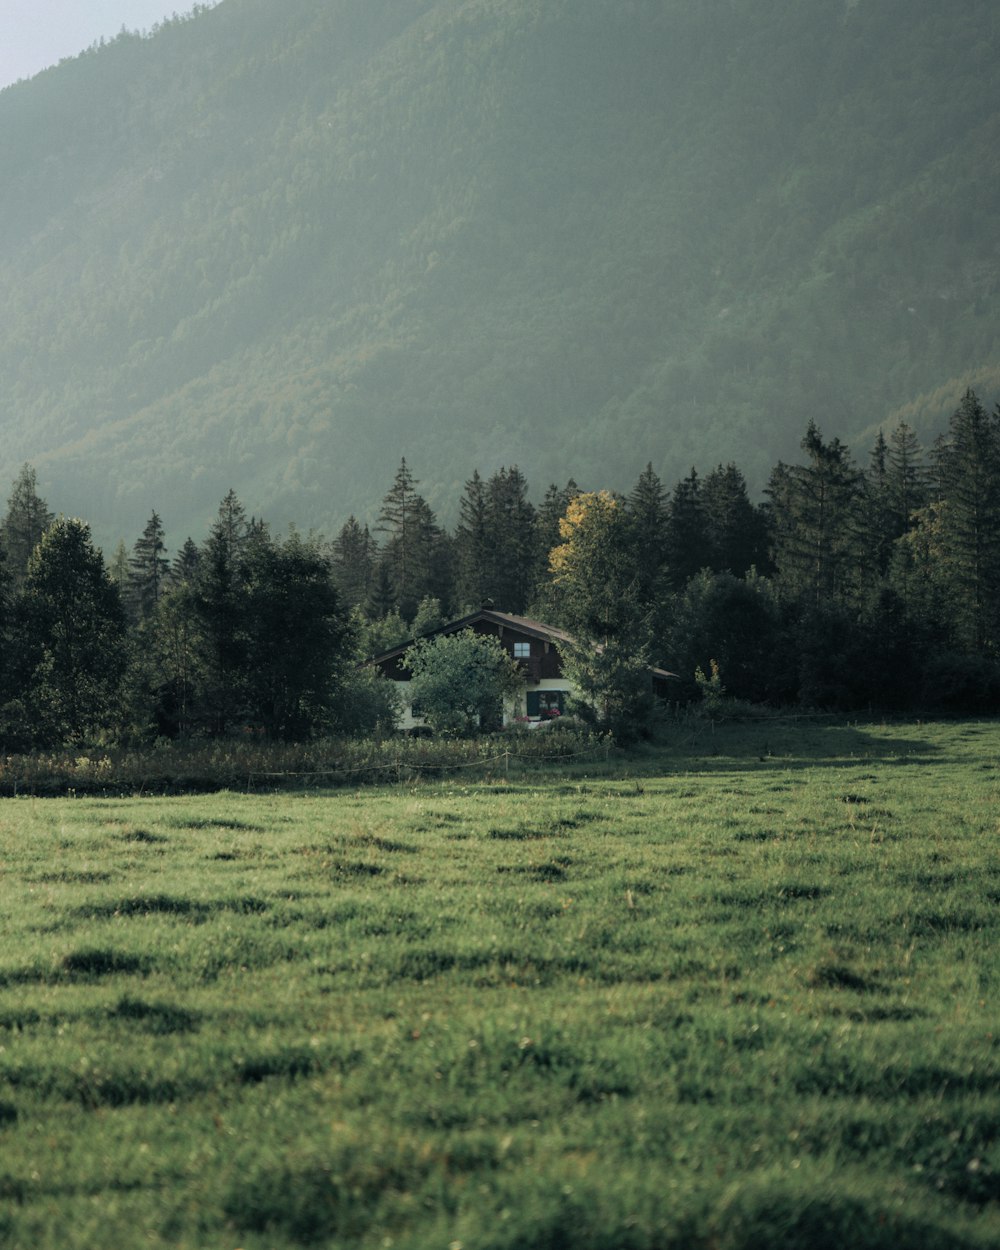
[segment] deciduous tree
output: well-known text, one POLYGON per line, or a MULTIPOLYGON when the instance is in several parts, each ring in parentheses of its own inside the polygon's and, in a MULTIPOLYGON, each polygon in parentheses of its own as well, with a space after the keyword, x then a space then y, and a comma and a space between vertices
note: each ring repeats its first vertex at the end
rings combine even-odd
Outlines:
POLYGON ((465 736, 499 725, 504 701, 513 697, 522 685, 519 667, 496 638, 466 630, 459 633, 419 640, 405 651, 404 662, 412 674, 409 690, 413 711, 438 733, 465 736))

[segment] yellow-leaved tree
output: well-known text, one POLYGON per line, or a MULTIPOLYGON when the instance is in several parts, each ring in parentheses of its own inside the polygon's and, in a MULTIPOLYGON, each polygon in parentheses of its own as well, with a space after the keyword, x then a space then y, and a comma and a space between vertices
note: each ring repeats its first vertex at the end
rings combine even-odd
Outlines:
POLYGON ((642 735, 648 728, 653 702, 649 665, 651 630, 649 614, 642 605, 626 510, 615 496, 605 490, 579 494, 571 500, 558 526, 563 542, 552 549, 548 563, 560 595, 562 623, 574 640, 562 648, 564 671, 579 693, 578 713, 610 730, 618 740, 642 735))

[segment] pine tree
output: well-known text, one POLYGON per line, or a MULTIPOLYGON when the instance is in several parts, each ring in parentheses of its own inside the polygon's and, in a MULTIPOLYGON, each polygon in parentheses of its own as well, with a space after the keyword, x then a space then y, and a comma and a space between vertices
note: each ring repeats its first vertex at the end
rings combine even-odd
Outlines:
POLYGON ((761 513, 750 500, 744 475, 734 463, 719 465, 707 475, 701 485, 700 504, 705 526, 705 535, 710 567, 717 572, 729 572, 738 578, 743 577, 755 566, 761 573, 767 567, 766 529, 761 513))
POLYGON ((485 484, 478 471, 474 470, 472 477, 466 482, 460 504, 460 519, 455 535, 456 594, 459 603, 470 610, 479 608, 488 597, 490 535, 485 484))
POLYGON ((451 539, 437 522, 434 512, 421 496, 417 496, 414 511, 414 539, 409 596, 400 602, 400 609, 409 621, 413 619, 421 599, 430 596, 438 599, 443 603, 450 603, 453 597, 452 550, 451 539))
POLYGON ((383 548, 383 559, 390 576, 396 608, 408 619, 412 618, 421 597, 426 591, 430 547, 439 532, 435 533, 433 514, 415 488, 419 483, 412 475, 403 457, 392 487, 383 500, 376 530, 387 535, 383 548))
POLYGON ((377 621, 382 619, 388 614, 395 611, 395 595, 391 573, 384 552, 376 565, 363 612, 369 621, 377 621))
POLYGON ((377 545, 367 526, 362 527, 352 513, 332 544, 332 565, 334 577, 343 601, 349 607, 363 605, 367 601, 372 584, 378 554, 377 545))
POLYGON ((24 580, 31 555, 54 519, 45 502, 37 493, 37 473, 30 463, 25 463, 17 479, 13 482, 6 515, 0 529, 0 539, 7 555, 8 569, 14 588, 19 587, 24 580))
POLYGON ((532 589, 534 574, 535 511, 527 496, 527 482, 517 466, 502 468, 489 479, 486 490, 487 533, 486 560, 486 594, 499 610, 519 614, 525 610, 532 589))
POLYGON ((253 532, 244 510, 233 491, 229 491, 221 504, 199 560, 194 605, 199 618, 200 634, 204 647, 203 665, 205 677, 203 694, 206 701, 205 712, 209 726, 216 733, 224 733, 245 708, 246 638, 245 630, 246 596, 242 562, 253 532))
POLYGON ((934 450, 937 490, 941 503, 941 543, 944 550, 956 619, 964 645, 977 652, 993 651, 997 647, 1000 618, 1000 409, 989 415, 973 391, 967 390, 951 419, 947 433, 938 440, 934 450))
POLYGON ((885 484, 887 507, 887 521, 894 539, 900 538, 910 528, 912 515, 927 504, 929 497, 929 474, 922 448, 915 434, 905 422, 900 422, 892 432, 886 455, 885 484))
POLYGON ((711 553, 707 536, 706 519, 701 496, 701 483, 696 470, 692 467, 690 474, 677 483, 670 497, 669 508, 666 561, 672 586, 676 589, 682 589, 691 576, 711 564, 711 553))
POLYGON ((192 538, 188 536, 176 555, 170 569, 170 579, 172 584, 191 584, 195 579, 199 566, 201 555, 200 550, 192 538))
POLYGON ((58 519, 47 528, 30 559, 17 606, 15 652, 16 686, 25 710, 26 721, 37 744, 50 744, 77 739, 106 726, 117 716, 128 657, 125 614, 118 591, 111 580, 99 550, 93 546, 87 524, 75 519, 58 519))
POLYGON ((669 503, 666 490, 649 461, 626 500, 626 513, 637 584, 642 602, 652 604, 662 598, 668 576, 667 557, 669 514, 669 503))
POLYGON ((862 536, 861 558, 865 569, 871 579, 883 579, 890 569, 895 541, 899 536, 895 528, 889 489, 889 445, 880 428, 871 453, 869 466, 863 478, 859 512, 859 520, 862 536))
POLYGON ((772 472, 767 494, 772 528, 773 551, 779 584, 785 595, 815 608, 846 600, 855 588, 858 550, 860 534, 858 518, 862 476, 853 464, 848 448, 835 439, 825 444, 815 423, 811 421, 801 445, 809 460, 805 465, 786 465, 780 462, 772 472))
POLYGON ((130 593, 139 621, 147 620, 153 613, 164 589, 170 566, 165 554, 164 533, 162 522, 157 513, 153 511, 140 538, 136 540, 130 562, 130 593))

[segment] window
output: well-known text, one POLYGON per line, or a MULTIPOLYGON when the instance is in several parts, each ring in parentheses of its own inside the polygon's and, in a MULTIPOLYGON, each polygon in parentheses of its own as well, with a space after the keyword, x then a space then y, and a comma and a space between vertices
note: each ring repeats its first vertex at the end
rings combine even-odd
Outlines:
POLYGON ((531 650, 531 646, 530 642, 515 642, 513 644, 513 657, 516 659, 526 659, 530 658, 531 650))
POLYGON ((526 693, 526 708, 527 716, 532 719, 547 719, 556 717, 564 713, 566 692, 562 690, 531 690, 526 693))

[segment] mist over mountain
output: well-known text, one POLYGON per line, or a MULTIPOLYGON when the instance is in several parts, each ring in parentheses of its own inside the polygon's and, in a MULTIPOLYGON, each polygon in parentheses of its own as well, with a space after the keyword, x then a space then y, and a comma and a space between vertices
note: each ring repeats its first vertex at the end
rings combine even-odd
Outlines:
POLYGON ((127 35, 0 94, 0 381, 0 491, 30 458, 51 507, 91 519, 99 536, 132 539, 155 507, 172 533, 200 532, 230 486, 256 515, 332 530, 351 512, 370 517, 405 454, 429 502, 449 520, 465 478, 516 462, 539 497, 550 480, 627 489, 648 460, 669 484, 689 469, 735 460, 758 487, 777 458, 793 458, 810 417, 865 458, 876 427, 903 416, 928 439, 970 384, 991 404, 1000 393, 999 11, 989 0, 442 0, 225 0, 141 37, 127 35))

